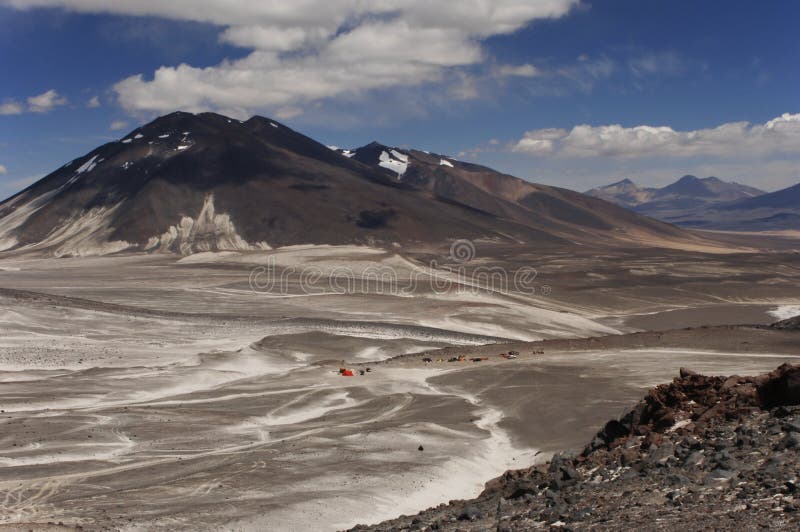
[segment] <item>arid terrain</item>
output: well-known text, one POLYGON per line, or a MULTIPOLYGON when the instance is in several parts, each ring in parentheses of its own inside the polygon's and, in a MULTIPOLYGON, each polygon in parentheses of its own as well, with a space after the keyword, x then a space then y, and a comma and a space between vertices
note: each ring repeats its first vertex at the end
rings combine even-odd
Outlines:
POLYGON ((337 531, 474 532, 800 529, 800 77, 799 2, 645 2, 610 0, 327 0, 0 0, 0 450, 0 532, 332 532, 337 531))
POLYGON ((388 251, 356 246, 295 246, 271 251, 71 258, 7 258, 0 263, 0 407, 4 429, 0 438, 0 513, 3 524, 43 525, 49 522, 94 529, 194 529, 198 527, 240 530, 331 530, 388 519, 480 493, 485 482, 506 471, 545 461, 556 451, 581 447, 605 422, 629 409, 650 387, 670 380, 682 365, 710 374, 756 374, 800 359, 794 333, 755 327, 703 327, 724 324, 767 324, 797 313, 800 295, 796 240, 774 237, 770 251, 753 252, 742 235, 725 243, 737 253, 628 249, 554 252, 476 242, 469 261, 460 262, 436 247, 388 251), (512 273, 526 267, 536 271, 521 285, 480 274, 491 266, 512 273), (519 351, 517 359, 500 358, 499 353, 519 351), (354 377, 340 377, 340 368, 352 369, 354 377), (463 354, 465 362, 446 362, 463 354))

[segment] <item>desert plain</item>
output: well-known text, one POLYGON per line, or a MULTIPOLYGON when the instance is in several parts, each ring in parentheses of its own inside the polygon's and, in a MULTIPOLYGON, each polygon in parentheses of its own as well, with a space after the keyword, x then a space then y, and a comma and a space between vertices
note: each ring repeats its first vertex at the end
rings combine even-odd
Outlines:
POLYGON ((671 380, 683 366, 709 374, 756 374, 800 359, 794 335, 765 326, 800 312, 800 242, 789 236, 759 237, 735 235, 713 250, 645 249, 523 249, 477 241, 467 261, 444 248, 380 249, 363 246, 292 246, 269 251, 201 253, 185 257, 161 254, 51 259, 7 255, 0 264, 0 524, 6 527, 82 526, 87 529, 146 530, 336 530, 416 512, 449 500, 477 496, 486 482, 507 470, 546 460, 556 451, 583 446, 606 420, 620 415, 654 385, 671 380))

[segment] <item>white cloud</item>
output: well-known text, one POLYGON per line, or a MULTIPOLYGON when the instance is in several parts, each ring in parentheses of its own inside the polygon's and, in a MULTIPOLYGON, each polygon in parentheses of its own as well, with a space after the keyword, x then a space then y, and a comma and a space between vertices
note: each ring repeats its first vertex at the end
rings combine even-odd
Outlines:
MULTIPOLYGON (((82 12, 98 12, 210 22, 225 27, 218 38, 222 41, 253 50, 247 57, 204 68, 184 64, 160 67, 151 77, 139 74, 120 81, 114 87, 121 104, 129 111, 224 110, 242 115, 253 109, 268 108, 302 107, 309 102, 385 88, 416 86, 442 80, 448 70, 482 63, 486 59, 481 42, 492 36, 514 32, 537 19, 562 17, 578 4, 579 0, 376 0, 369 2, 361 0, 259 0, 120 0, 113 2, 102 0, 0 0, 16 8, 59 7, 82 12)), ((507 70, 507 75, 536 75, 533 65, 524 65, 507 70)), ((463 96, 469 96, 470 90, 462 90, 463 96)))
POLYGON ((95 95, 89 99, 86 105, 89 108, 95 108, 100 107, 101 104, 98 96, 95 95))
POLYGON ((456 72, 454 78, 450 84, 447 93, 449 96, 457 100, 470 100, 478 98, 481 93, 481 85, 483 80, 477 77, 469 75, 463 72, 456 72))
POLYGON ((59 95, 55 89, 51 89, 43 93, 27 98, 28 106, 29 111, 36 113, 45 113, 50 111, 57 106, 63 105, 67 103, 67 99, 59 95))
POLYGON ((250 25, 229 27, 220 35, 220 41, 246 48, 252 48, 269 51, 290 51, 314 43, 319 43, 330 37, 330 30, 326 28, 283 28, 272 26, 265 26, 250 25))
POLYGON ((0 115, 15 115, 20 114, 24 112, 24 107, 21 103, 11 100, 4 102, 0 104, 0 115))
POLYGON ((0 164, 0 175, 7 174, 8 172, 7 168, 4 165, 0 164))
POLYGON ((127 127, 128 126, 128 122, 123 120, 115 120, 110 123, 109 129, 114 131, 119 130, 120 130, 127 127))
POLYGON ((501 66, 496 69, 496 74, 503 76, 530 77, 535 77, 543 73, 536 67, 530 64, 523 64, 521 65, 505 65, 501 66))
POLYGON ((276 118, 283 120, 287 120, 301 115, 304 113, 303 109, 298 107, 286 106, 288 107, 279 108, 275 113, 276 118))
MULTIPOLYGON (((17 115, 25 112, 44 113, 48 112, 57 106, 63 105, 67 103, 67 99, 59 95, 55 89, 51 89, 41 94, 27 97, 27 105, 15 100, 7 100, 0 104, 0 115, 17 115)), ((3 0, 0 0, 1 5, 3 0)))
POLYGON ((713 128, 684 131, 677 131, 668 126, 655 126, 643 125, 632 127, 624 127, 618 124, 601 126, 577 125, 570 130, 562 129, 543 129, 528 131, 519 141, 512 145, 512 151, 539 156, 572 157, 605 157, 628 158, 659 156, 683 157, 712 156, 763 155, 773 153, 800 153, 800 114, 786 114, 762 124, 751 124, 747 122, 726 123, 713 128))
POLYGON ((650 52, 631 58, 628 62, 628 66, 632 74, 637 77, 642 77, 654 75, 662 75, 675 76, 688 72, 689 66, 685 59, 675 52, 668 51, 666 52, 650 52))

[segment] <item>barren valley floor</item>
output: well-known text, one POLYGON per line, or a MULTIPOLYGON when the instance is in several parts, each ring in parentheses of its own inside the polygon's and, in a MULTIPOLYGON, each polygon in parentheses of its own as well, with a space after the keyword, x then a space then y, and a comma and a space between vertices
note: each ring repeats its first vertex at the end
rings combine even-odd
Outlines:
POLYGON ((769 254, 623 250, 605 255, 487 249, 469 267, 498 264, 511 272, 523 265, 536 267, 535 291, 458 289, 458 280, 444 293, 431 280, 430 251, 389 252, 355 247, 300 247, 261 253, 216 254, 58 259, 7 258, 0 265, 0 491, 0 524, 63 522, 88 528, 139 529, 329 530, 386 519, 480 492, 485 482, 506 470, 545 460, 556 450, 582 446, 604 422, 631 407, 649 386, 670 380, 682 365, 711 374, 758 374, 786 361, 800 363, 800 352, 785 333, 755 328, 707 329, 638 335, 630 333, 729 323, 768 324, 800 303, 800 265, 790 244, 769 254), (401 281, 424 273, 411 293, 372 284, 359 291, 307 290, 293 277, 278 291, 252 287, 253 273, 272 256, 270 276, 311 263, 326 277, 346 269, 355 278, 366 278, 370 265, 390 268, 401 281), (481 362, 439 362, 458 355, 489 358, 481 362), (521 351, 518 360, 504 360, 497 355, 510 349, 521 351), (354 369, 355 377, 340 377, 341 366, 354 369))

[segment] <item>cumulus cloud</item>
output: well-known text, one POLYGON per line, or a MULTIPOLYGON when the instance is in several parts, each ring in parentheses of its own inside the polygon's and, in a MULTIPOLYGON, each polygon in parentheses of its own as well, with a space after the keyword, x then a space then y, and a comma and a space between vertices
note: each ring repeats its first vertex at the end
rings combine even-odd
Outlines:
POLYGON ((48 112, 56 107, 67 103, 67 99, 63 97, 53 88, 41 94, 28 97, 25 104, 16 100, 6 100, 0 104, 0 115, 17 115, 25 112, 44 113, 48 112))
POLYGON ((120 130, 127 127, 128 126, 128 122, 123 120, 115 120, 110 123, 109 129, 114 131, 119 130, 120 130))
POLYGON ((45 113, 50 111, 56 107, 67 103, 67 99, 59 95, 55 89, 51 89, 43 93, 27 98, 28 107, 29 111, 36 113, 45 113))
POLYGON ((88 100, 86 106, 89 108, 96 108, 100 106, 101 104, 98 96, 95 95, 88 100))
POLYGON ((8 172, 7 168, 4 165, 0 164, 0 175, 7 174, 8 172))
POLYGON ((24 106, 20 103, 16 101, 11 100, 0 103, 0 115, 15 115, 20 114, 24 112, 24 106))
POLYGON ((556 128, 542 129, 529 131, 511 147, 513 151, 539 156, 560 157, 597 157, 630 158, 657 156, 685 157, 704 156, 765 155, 772 153, 800 153, 800 114, 787 113, 761 124, 738 122, 726 123, 713 128, 684 131, 677 131, 668 126, 644 126, 624 127, 618 124, 600 126, 578 125, 569 130, 556 128))
MULTIPOLYGON (((178 108, 193 111, 212 109, 245 114, 248 110, 262 108, 298 108, 309 102, 385 88, 414 86, 442 80, 447 70, 479 64, 486 59, 481 42, 491 36, 511 33, 538 19, 562 17, 578 4, 579 0, 375 0, 367 3, 362 0, 292 0, 263 0, 256 2, 248 0, 121 0, 110 2, 102 0, 0 0, 15 8, 60 7, 82 12, 98 12, 210 22, 224 27, 219 37, 221 41, 252 50, 246 57, 203 68, 185 64, 161 67, 151 75, 139 74, 120 81, 114 87, 121 104, 128 110, 164 112, 178 108)), ((532 65, 523 65, 507 71, 507 75, 530 76, 536 72, 532 65)))

